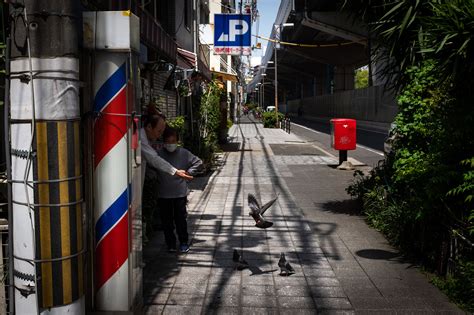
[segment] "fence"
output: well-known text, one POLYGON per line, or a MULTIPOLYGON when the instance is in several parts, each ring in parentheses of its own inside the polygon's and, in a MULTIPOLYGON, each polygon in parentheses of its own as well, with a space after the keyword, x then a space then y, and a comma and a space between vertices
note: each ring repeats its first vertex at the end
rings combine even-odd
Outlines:
POLYGON ((280 126, 280 128, 287 132, 287 133, 291 133, 291 122, 290 118, 284 118, 279 122, 280 126))
POLYGON ((353 118, 358 120, 362 120, 380 122, 392 122, 397 112, 397 108, 394 95, 392 93, 384 91, 383 86, 375 86, 367 88, 345 91, 327 95, 323 95, 288 101, 288 113, 301 114, 305 117, 336 117, 353 118))

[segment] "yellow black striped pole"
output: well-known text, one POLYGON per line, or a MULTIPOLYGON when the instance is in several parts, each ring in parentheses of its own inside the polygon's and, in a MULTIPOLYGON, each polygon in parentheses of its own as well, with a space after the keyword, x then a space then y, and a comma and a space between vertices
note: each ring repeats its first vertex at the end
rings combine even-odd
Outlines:
POLYGON ((35 202, 38 206, 35 213, 37 248, 37 274, 42 276, 38 282, 39 288, 39 305, 43 308, 69 304, 83 295, 83 255, 84 251, 82 237, 82 185, 80 175, 80 148, 79 121, 60 121, 58 122, 37 122, 36 127, 36 141, 37 155, 34 167, 35 171, 34 177, 38 187, 36 191, 35 202))

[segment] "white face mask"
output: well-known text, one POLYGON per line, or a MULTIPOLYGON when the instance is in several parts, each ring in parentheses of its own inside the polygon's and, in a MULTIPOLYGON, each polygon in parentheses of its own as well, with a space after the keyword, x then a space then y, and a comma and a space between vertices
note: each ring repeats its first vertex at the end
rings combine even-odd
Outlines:
POLYGON ((174 152, 176 150, 177 146, 177 144, 164 144, 164 148, 169 152, 174 152))

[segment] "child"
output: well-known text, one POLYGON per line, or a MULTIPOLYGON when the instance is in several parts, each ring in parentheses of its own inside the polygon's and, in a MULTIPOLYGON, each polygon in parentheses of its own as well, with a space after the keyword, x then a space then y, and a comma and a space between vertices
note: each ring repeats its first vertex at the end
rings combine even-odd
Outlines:
MULTIPOLYGON (((180 177, 172 176, 161 171, 158 176, 158 184, 157 188, 159 212, 161 217, 165 239, 169 252, 176 252, 176 238, 174 233, 175 225, 180 245, 179 249, 183 253, 189 252, 187 225, 186 217, 187 213, 186 206, 187 201, 188 189, 186 181, 180 177)), ((175 129, 167 127, 163 134, 163 139, 164 143, 163 148, 158 151, 158 155, 178 169, 186 170, 189 175, 194 175, 198 172, 202 165, 202 161, 187 150, 177 146, 178 139, 178 135, 175 129)))

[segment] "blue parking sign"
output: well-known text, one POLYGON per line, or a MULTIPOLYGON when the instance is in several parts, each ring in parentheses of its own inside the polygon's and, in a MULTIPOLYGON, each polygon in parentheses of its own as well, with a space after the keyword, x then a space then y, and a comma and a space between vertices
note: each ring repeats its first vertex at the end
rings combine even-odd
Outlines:
POLYGON ((251 51, 251 16, 248 14, 214 14, 214 54, 245 55, 250 55, 251 51))

